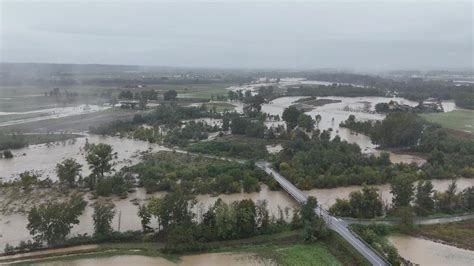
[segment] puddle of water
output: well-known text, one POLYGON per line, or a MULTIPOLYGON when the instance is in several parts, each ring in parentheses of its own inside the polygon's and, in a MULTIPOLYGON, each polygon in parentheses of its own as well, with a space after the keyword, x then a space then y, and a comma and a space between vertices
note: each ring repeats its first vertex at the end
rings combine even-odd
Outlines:
POLYGON ((474 259, 474 251, 466 250, 420 238, 405 236, 390 236, 388 238, 389 242, 395 246, 402 257, 409 260, 414 263, 421 265, 467 265, 473 265, 474 259))

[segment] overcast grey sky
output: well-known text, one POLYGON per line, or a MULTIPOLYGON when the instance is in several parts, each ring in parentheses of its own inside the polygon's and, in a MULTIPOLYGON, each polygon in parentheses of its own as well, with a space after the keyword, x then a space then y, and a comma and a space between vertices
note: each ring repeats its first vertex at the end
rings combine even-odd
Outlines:
POLYGON ((280 68, 333 68, 357 70, 418 69, 446 69, 473 68, 473 1, 456 2, 451 0, 433 2, 429 1, 321 1, 301 2, 263 1, 258 3, 237 1, 203 2, 196 1, 192 2, 99 1, 1 1, 0 62, 94 63, 205 67, 280 68))

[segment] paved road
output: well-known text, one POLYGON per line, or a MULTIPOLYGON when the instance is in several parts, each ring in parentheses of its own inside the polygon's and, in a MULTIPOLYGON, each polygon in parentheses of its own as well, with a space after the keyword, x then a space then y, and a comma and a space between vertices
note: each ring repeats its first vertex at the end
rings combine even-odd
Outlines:
MULTIPOLYGON (((351 233, 348 228, 348 223, 342 220, 332 216, 321 208, 317 207, 315 210, 316 214, 323 218, 326 222, 329 228, 333 230, 339 234, 373 265, 381 266, 384 265, 389 265, 386 261, 379 256, 370 248, 364 243, 351 233)), ((260 161, 256 163, 256 166, 262 169, 276 180, 284 190, 288 192, 294 199, 300 203, 304 203, 308 197, 304 193, 297 188, 285 178, 277 172, 272 168, 270 163, 265 161, 260 161)))

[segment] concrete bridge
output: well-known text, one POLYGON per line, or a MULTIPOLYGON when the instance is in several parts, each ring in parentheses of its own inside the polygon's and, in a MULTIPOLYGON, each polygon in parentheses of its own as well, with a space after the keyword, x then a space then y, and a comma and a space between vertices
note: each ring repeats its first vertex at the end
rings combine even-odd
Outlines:
MULTIPOLYGON (((362 241, 348 229, 348 223, 341 219, 331 216, 326 210, 316 206, 315 211, 317 215, 324 219, 328 227, 340 235, 350 244, 364 257, 373 265, 382 266, 391 264, 376 253, 369 245, 362 241)), ((307 200, 307 196, 284 177, 272 168, 270 163, 265 161, 258 161, 256 165, 274 178, 285 191, 292 196, 295 200, 301 204, 307 200)))

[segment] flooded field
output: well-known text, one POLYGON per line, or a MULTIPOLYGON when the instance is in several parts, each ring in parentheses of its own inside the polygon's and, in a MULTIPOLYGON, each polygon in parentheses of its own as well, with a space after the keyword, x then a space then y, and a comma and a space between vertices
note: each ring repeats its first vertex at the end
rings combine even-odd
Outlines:
MULTIPOLYGON (((32 145, 26 148, 13 150, 15 158, 7 160, 0 160, 0 177, 7 179, 17 175, 24 171, 35 170, 42 174, 43 178, 49 177, 53 180, 57 180, 55 169, 57 163, 67 158, 73 158, 84 165, 82 174, 87 176, 90 172, 85 162, 83 146, 87 143, 103 143, 111 145, 116 155, 114 162, 117 170, 124 166, 137 163, 141 152, 155 152, 168 149, 159 145, 132 139, 91 135, 84 137, 53 144, 32 145)), ((384 116, 373 112, 374 105, 378 102, 385 102, 393 98, 375 97, 360 97, 356 98, 334 97, 324 97, 334 99, 340 99, 341 103, 333 103, 318 107, 308 112, 313 118, 317 113, 323 117, 318 126, 321 129, 333 128, 332 135, 338 134, 347 141, 359 144, 365 153, 380 153, 372 143, 368 137, 361 134, 355 134, 344 128, 339 128, 339 123, 344 120, 351 114, 356 115, 357 119, 383 119, 384 116)), ((114 229, 119 230, 117 220, 121 219, 120 231, 133 230, 141 230, 141 225, 137 213, 137 204, 146 202, 149 197, 161 197, 165 193, 146 194, 143 189, 138 189, 126 199, 114 199, 117 212, 113 222, 114 229)), ((296 207, 296 203, 284 191, 270 191, 267 186, 262 186, 262 191, 253 193, 239 193, 219 196, 225 202, 230 203, 237 200, 250 199, 255 201, 266 200, 270 211, 276 218, 281 211, 286 218, 291 217, 291 211, 284 211, 296 207)), ((27 240, 31 238, 26 228, 27 220, 25 214, 0 215, 0 249, 7 243, 14 245, 18 244, 21 240, 27 240)), ((320 204, 325 208, 331 206, 337 198, 346 198, 353 191, 360 190, 361 186, 352 186, 332 189, 313 189, 305 192, 309 195, 316 196, 320 204)), ((91 195, 87 195, 88 206, 80 218, 80 224, 73 227, 71 234, 91 234, 93 230, 93 222, 91 217, 93 212, 91 195)), ((276 115, 281 115, 284 109, 301 97, 283 97, 263 106, 263 111, 276 115)), ((219 198, 211 195, 197 195, 198 204, 195 209, 197 219, 201 219, 203 212, 219 198)), ((390 153, 391 162, 414 162, 420 164, 424 162, 422 158, 411 155, 390 153)), ((385 203, 389 204, 391 200, 389 185, 377 186, 385 203)), ((450 180, 432 180, 435 190, 445 190, 451 182, 450 180)), ((458 190, 474 185, 474 179, 458 179, 458 190)), ((282 149, 280 145, 266 147, 272 154, 282 149)), ((213 119, 203 119, 199 121, 219 125, 222 121, 213 119)), ((406 104, 414 105, 418 103, 399 99, 395 99, 406 104)), ((268 126, 284 122, 267 122, 268 126)))
POLYGON ((151 265, 174 266, 178 265, 185 266, 189 266, 228 265, 242 266, 247 265, 257 266, 258 265, 275 265, 269 260, 260 258, 254 254, 246 253, 242 254, 236 253, 203 253, 205 254, 191 255, 187 255, 180 258, 180 261, 176 262, 176 263, 161 257, 150 257, 138 255, 129 255, 106 257, 87 258, 74 260, 54 261, 35 264, 37 265, 50 266, 75 265, 79 266, 96 265, 115 265, 113 266, 122 265, 151 265))
POLYGON ((48 144, 30 145, 29 147, 12 150, 15 158, 0 160, 0 177, 7 179, 17 175, 22 172, 32 170, 39 172, 44 178, 49 177, 53 180, 57 180, 55 169, 57 163, 68 158, 73 158, 83 165, 82 172, 83 175, 88 175, 90 171, 85 160, 84 144, 89 143, 103 143, 111 145, 116 156, 114 160, 115 166, 117 170, 124 166, 135 164, 139 161, 140 152, 149 151, 156 152, 162 150, 170 150, 162 146, 142 141, 125 138, 112 137, 93 135, 86 135, 88 136, 53 144, 48 144))
MULTIPOLYGON (((391 100, 404 104, 412 106, 418 105, 418 102, 407 100, 403 98, 375 97, 316 97, 319 99, 329 99, 338 100, 341 102, 331 103, 316 107, 312 110, 305 113, 314 118, 318 113, 321 117, 321 121, 315 126, 321 130, 331 130, 331 137, 338 135, 343 139, 351 143, 358 143, 363 153, 371 153, 378 154, 382 151, 376 150, 377 146, 373 144, 368 136, 353 132, 346 128, 342 128, 338 125, 347 119, 351 115, 355 115, 357 120, 383 120, 386 115, 375 113, 375 104, 387 102, 391 100)), ((296 101, 305 97, 297 96, 292 97, 284 97, 278 98, 269 103, 262 106, 262 111, 274 115, 282 116, 284 109, 291 105, 296 101)), ((422 164, 425 160, 422 158, 412 155, 396 154, 389 152, 392 163, 401 163, 399 162, 422 164)), ((454 110, 456 105, 451 101, 446 101, 442 103, 446 112, 454 110)), ((266 126, 276 126, 280 124, 284 125, 284 122, 268 122, 266 126)))
POLYGON ((82 105, 67 107, 60 107, 30 111, 22 112, 0 112, 0 127, 22 124, 33 122, 66 117, 85 114, 92 113, 109 109, 111 106, 106 106, 90 105, 80 104, 82 105), (8 119, 2 119, 2 117, 5 117, 8 116, 8 119))
POLYGON ((398 250, 399 254, 404 258, 410 260, 410 261, 419 265, 437 265, 441 266, 448 265, 473 265, 474 259, 474 251, 466 250, 447 245, 424 239, 407 236, 391 236, 387 238, 398 250))

